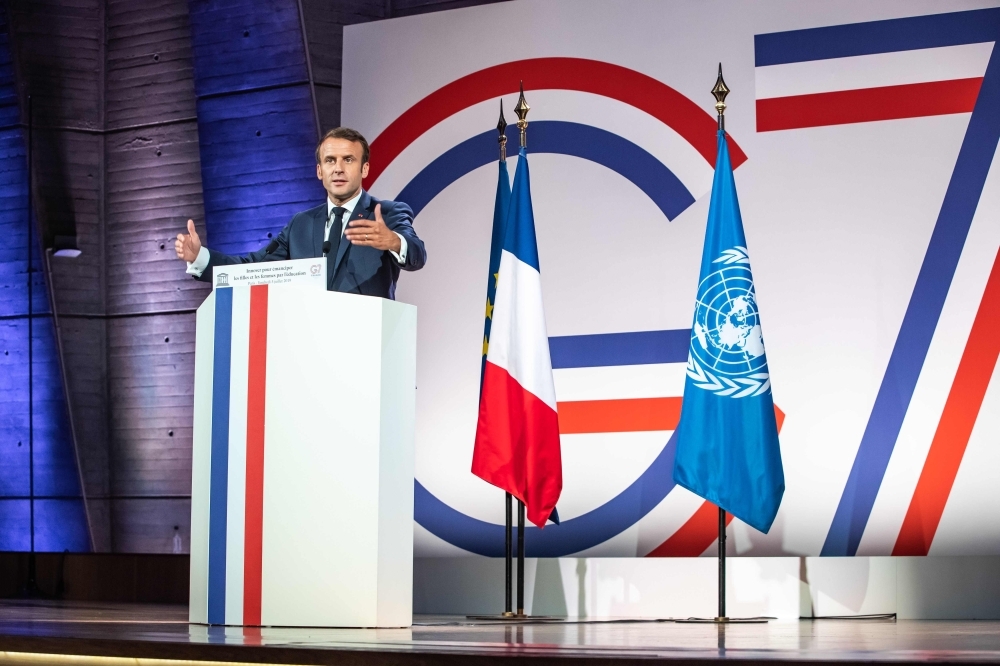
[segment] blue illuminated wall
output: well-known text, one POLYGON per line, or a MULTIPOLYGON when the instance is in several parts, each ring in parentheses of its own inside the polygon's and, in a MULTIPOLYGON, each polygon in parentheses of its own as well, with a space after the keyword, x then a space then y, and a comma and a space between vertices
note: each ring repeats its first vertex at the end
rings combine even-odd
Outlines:
MULTIPOLYGON (((27 166, 25 134, 20 124, 21 117, 11 58, 8 23, 4 7, 0 4, 0 239, 0 365, 0 550, 29 550, 32 545, 32 483, 29 435, 28 289, 27 166)), ((34 546, 37 551, 90 551, 90 537, 68 417, 55 334, 36 233, 32 247, 33 334, 34 426, 33 448, 34 546)))
POLYGON ((173 237, 193 217, 210 246, 232 253, 260 248, 298 212, 323 202, 324 192, 314 176, 313 148, 321 131, 339 125, 343 25, 489 2, 494 0, 169 0, 7 0, 0 4, 0 234, 0 432, 0 550, 27 550, 31 546, 28 462, 26 251, 27 166, 17 90, 33 92, 36 124, 34 177, 36 226, 48 238, 75 234, 81 257, 53 258, 47 286, 37 250, 34 261, 34 325, 36 546, 41 550, 94 550, 100 552, 172 552, 177 534, 185 553, 189 538, 195 311, 210 289, 186 275, 172 248, 173 237), (61 334, 57 346, 49 296, 55 300, 61 334), (88 511, 81 504, 80 477, 88 511), (70 436, 69 408, 76 437, 70 436))
POLYGON ((273 0, 189 0, 203 188, 208 242, 214 249, 237 254, 259 249, 290 220, 293 214, 324 202, 325 194, 314 174, 314 149, 318 136, 340 123, 340 105, 343 25, 490 3, 496 0, 273 0))
POLYGON ((199 0, 189 3, 207 241, 212 248, 229 253, 242 253, 259 249, 290 220, 293 214, 324 202, 323 188, 315 176, 313 149, 319 133, 298 1, 280 0, 264 3, 252 0, 199 0))

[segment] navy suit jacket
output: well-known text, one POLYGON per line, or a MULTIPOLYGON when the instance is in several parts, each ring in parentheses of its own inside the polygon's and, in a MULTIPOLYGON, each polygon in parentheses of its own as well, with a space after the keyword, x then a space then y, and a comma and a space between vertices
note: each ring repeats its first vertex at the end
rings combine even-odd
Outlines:
MULTIPOLYGON (((407 246, 406 263, 401 265, 389 252, 366 246, 355 246, 342 237, 336 256, 327 256, 327 286, 328 290, 394 299, 395 288, 400 270, 414 271, 423 267, 426 259, 425 247, 412 228, 413 215, 411 209, 406 203, 375 199, 364 191, 349 220, 344 220, 345 228, 349 221, 357 219, 375 219, 375 205, 381 203, 381 215, 388 228, 406 239, 407 246)), ((258 262, 321 257, 328 207, 326 201, 321 206, 295 214, 273 242, 278 246, 268 254, 265 248, 243 256, 231 256, 209 249, 210 261, 200 280, 211 281, 215 266, 258 262)))

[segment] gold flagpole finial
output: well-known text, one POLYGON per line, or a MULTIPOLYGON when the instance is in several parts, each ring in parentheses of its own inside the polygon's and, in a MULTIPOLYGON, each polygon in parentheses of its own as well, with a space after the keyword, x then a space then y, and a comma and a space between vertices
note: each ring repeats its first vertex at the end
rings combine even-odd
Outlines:
POLYGON ((501 98, 500 103, 500 114, 497 127, 500 158, 501 163, 506 161, 506 144, 507 138, 505 134, 505 130, 507 126, 503 112, 503 104, 501 98))
POLYGON ((520 96, 514 111, 518 117, 517 126, 520 131, 520 143, 521 147, 526 147, 526 129, 528 125, 526 117, 530 108, 526 102, 523 90, 523 80, 520 86, 520 96))
POLYGON ((718 116, 719 129, 724 130, 724 112, 726 108, 725 99, 731 90, 726 85, 723 78, 721 62, 719 66, 717 81, 711 92, 716 100, 715 106, 718 116))

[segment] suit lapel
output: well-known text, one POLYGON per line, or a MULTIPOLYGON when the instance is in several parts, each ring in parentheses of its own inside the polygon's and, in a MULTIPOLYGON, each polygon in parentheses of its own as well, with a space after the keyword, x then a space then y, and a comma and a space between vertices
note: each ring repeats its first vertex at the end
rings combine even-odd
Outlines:
MULTIPOLYGON (((373 213, 374 205, 371 197, 368 193, 363 191, 361 197, 355 207, 349 219, 344 221, 344 230, 347 226, 353 220, 366 218, 371 219, 374 217, 373 213)), ((330 287, 332 287, 334 277, 350 248, 351 244, 344 236, 340 242, 336 258, 333 265, 333 270, 330 281, 330 287)))

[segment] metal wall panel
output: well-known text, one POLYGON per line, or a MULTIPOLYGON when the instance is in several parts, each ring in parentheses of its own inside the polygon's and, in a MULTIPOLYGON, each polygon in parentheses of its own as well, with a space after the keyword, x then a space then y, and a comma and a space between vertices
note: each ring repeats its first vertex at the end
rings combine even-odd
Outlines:
POLYGON ((112 439, 113 491, 115 496, 189 495, 191 462, 191 414, 193 390, 194 346, 194 313, 188 314, 172 314, 110 319, 108 329, 110 399, 113 406, 111 422, 112 439))
POLYGON ((267 87, 308 83, 308 74, 299 12, 296 0, 275 0, 265 3, 242 0, 190 0, 190 18, 192 30, 196 93, 199 98, 267 87))
POLYGON ((191 28, 188 3, 183 0, 107 1, 106 145, 105 149, 106 335, 110 487, 106 509, 110 516, 113 550, 120 552, 170 552, 178 504, 189 495, 192 404, 193 311, 204 299, 208 287, 186 275, 173 250, 173 239, 192 217, 204 231, 199 138, 195 110, 191 28))
POLYGON ((105 99, 106 128, 111 131, 129 127, 167 122, 193 121, 195 113, 194 85, 191 55, 191 38, 187 3, 182 0, 112 0, 107 3, 107 53, 105 99))
POLYGON ((187 218, 203 221, 203 211, 197 126, 194 120, 176 123, 166 122, 141 128, 111 132, 106 136, 106 193, 107 293, 108 315, 118 316, 197 307, 207 294, 205 286, 185 274, 183 264, 177 260, 173 247, 175 235, 184 230, 187 218))

